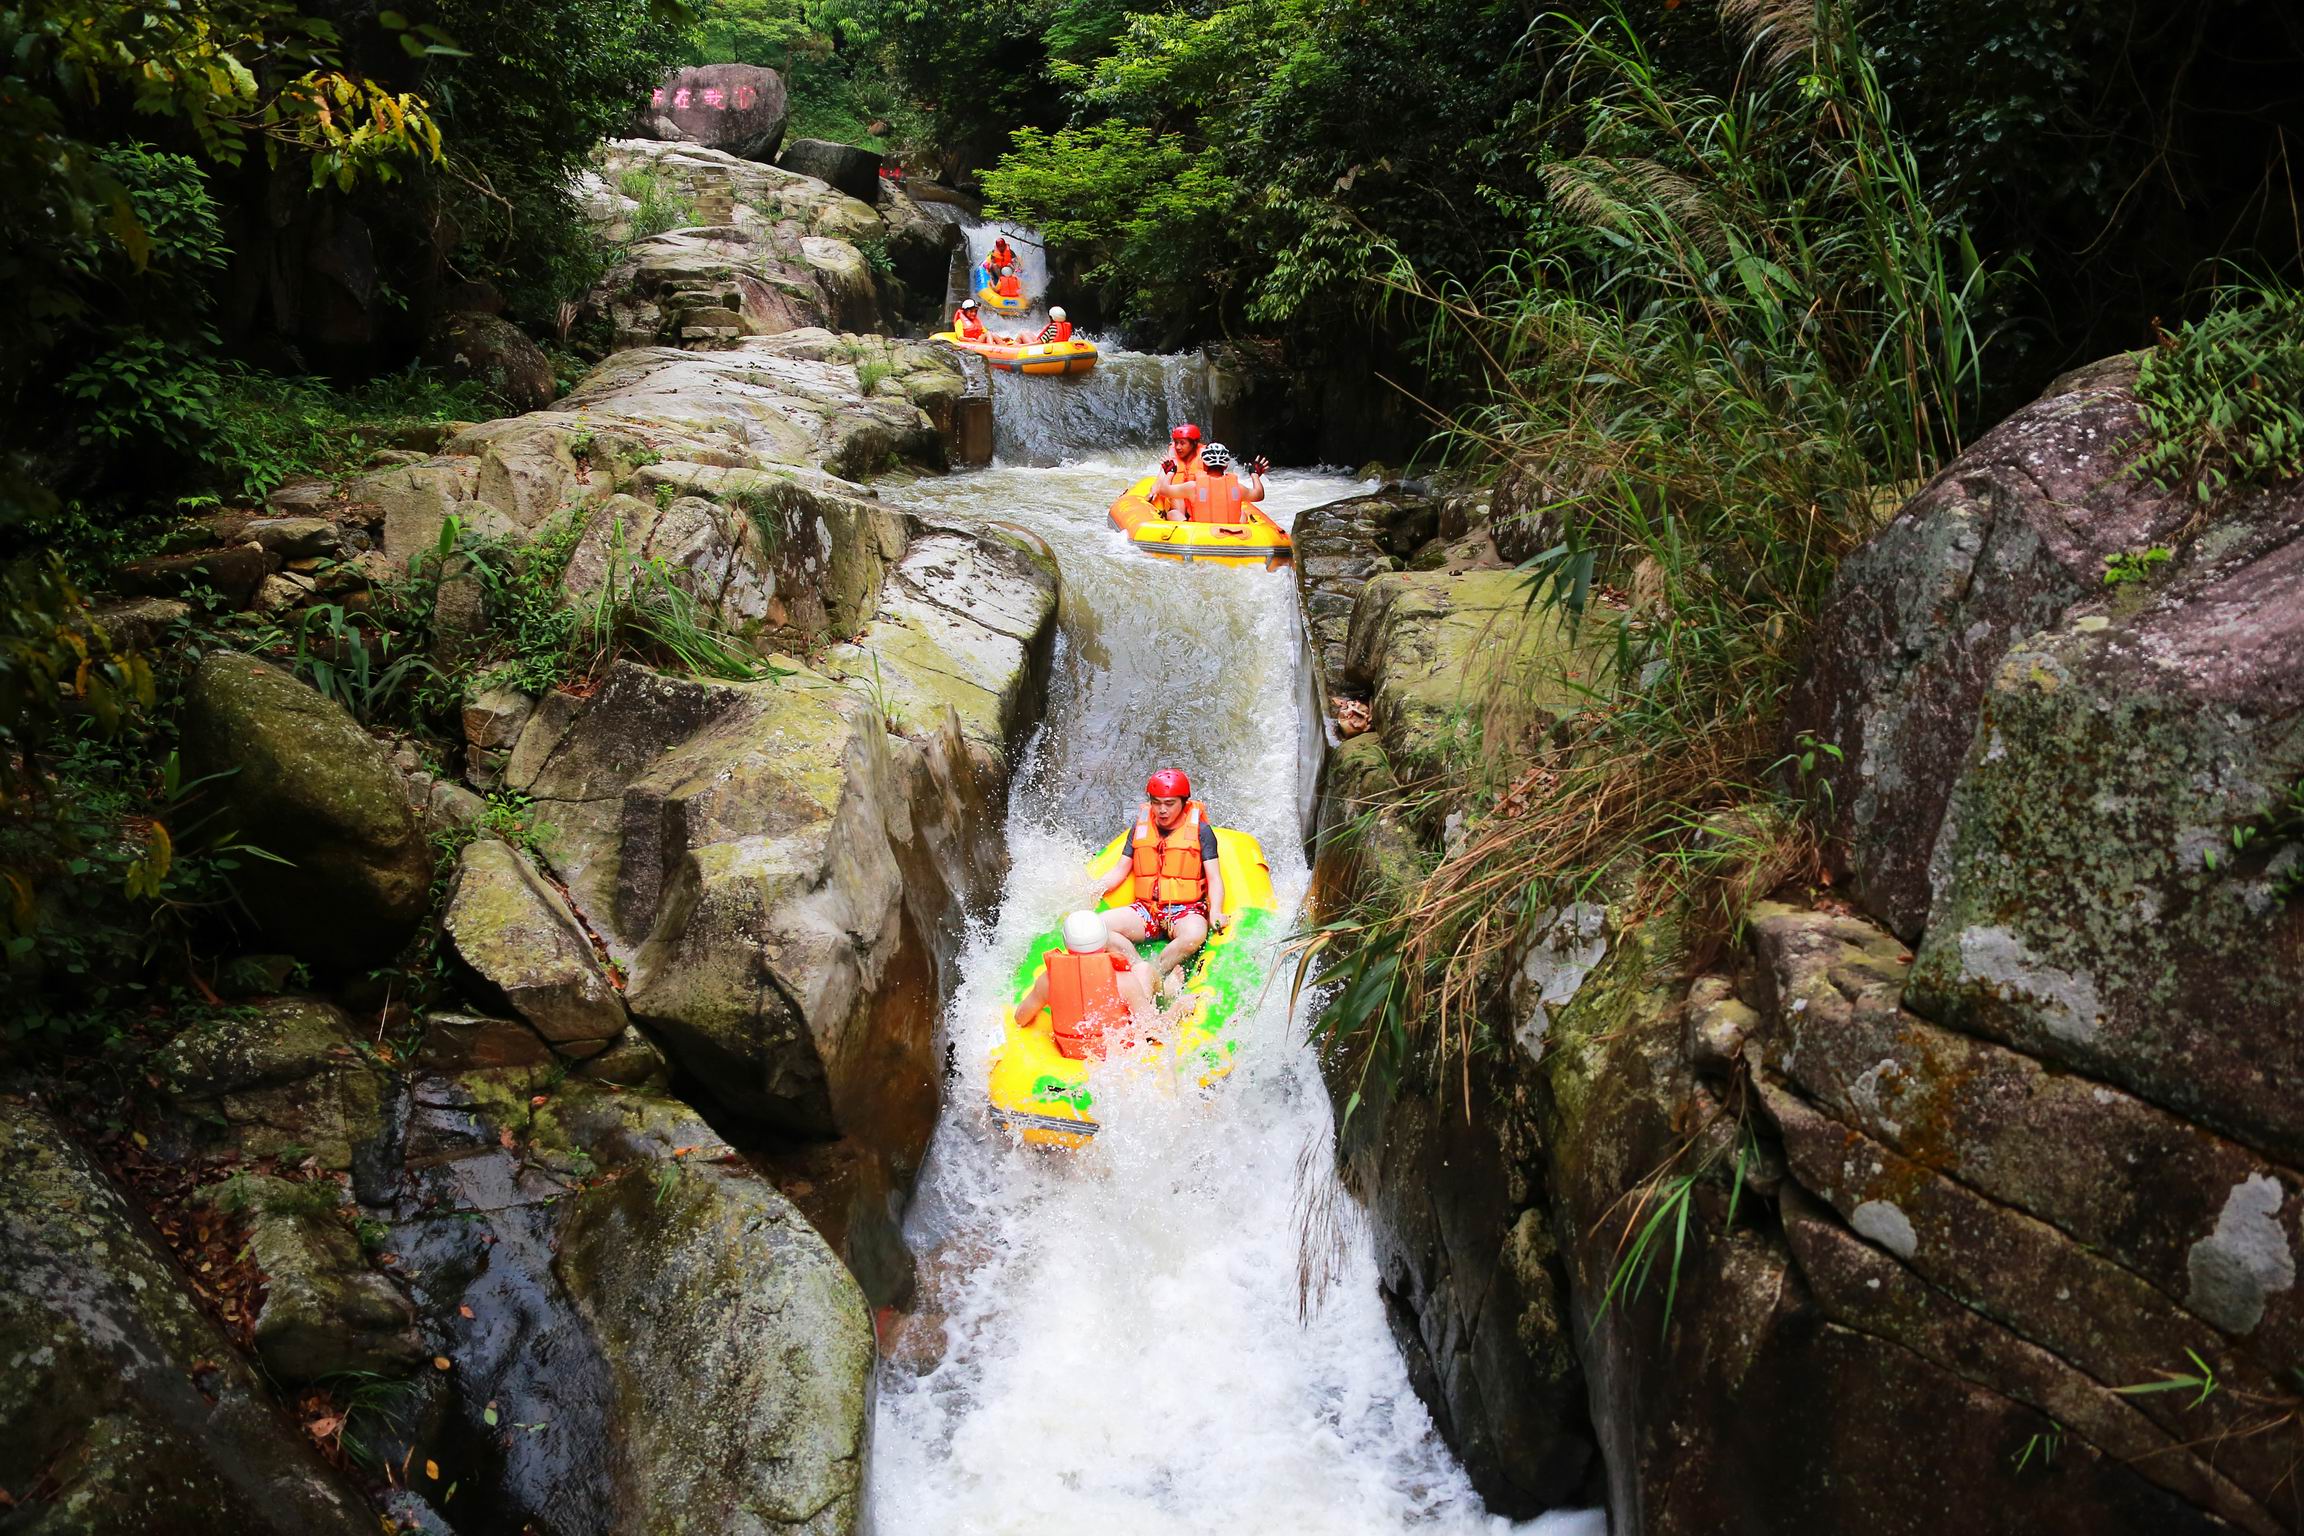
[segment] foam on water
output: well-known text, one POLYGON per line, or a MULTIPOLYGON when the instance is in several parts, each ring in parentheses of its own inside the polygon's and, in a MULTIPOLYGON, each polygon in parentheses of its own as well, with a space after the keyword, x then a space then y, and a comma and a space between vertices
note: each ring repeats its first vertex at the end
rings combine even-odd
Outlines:
MULTIPOLYGON (((1100 1136, 1079 1154, 1016 1147, 984 1117, 986 1057, 1000 1035, 999 1010, 1031 937, 1091 897, 1080 867, 1134 813, 1148 766, 1184 765, 1214 817, 1262 839, 1283 909, 1293 915, 1309 878, 1297 836, 1298 630, 1286 573, 1153 560, 1124 546, 1103 511, 1152 450, 1051 469, 1000 469, 921 484, 897 496, 924 511, 1016 521, 1050 540, 1064 572, 1064 615, 1045 725, 1027 750, 1012 801, 1012 869, 999 909, 972 939, 946 1023, 957 1071, 906 1230, 923 1267, 920 1322, 942 1335, 935 1365, 893 1359, 881 1372, 868 1505, 877 1536, 967 1536, 1068 1531, 1154 1536, 1209 1532, 1464 1533, 1514 1529, 1485 1513, 1412 1392, 1382 1312, 1371 1251, 1346 1202, 1340 1273, 1310 1318, 1299 1317, 1300 1211, 1333 1192, 1332 1115, 1312 1054, 1288 1016, 1285 969, 1239 1020, 1240 1067, 1211 1093, 1177 1086, 1157 1062, 1099 1077, 1100 1136)), ((1278 518, 1362 488, 1336 475, 1276 474, 1269 508, 1278 518)), ((1600 1536, 1600 1515, 1576 1511, 1519 1528, 1552 1536, 1600 1536)))

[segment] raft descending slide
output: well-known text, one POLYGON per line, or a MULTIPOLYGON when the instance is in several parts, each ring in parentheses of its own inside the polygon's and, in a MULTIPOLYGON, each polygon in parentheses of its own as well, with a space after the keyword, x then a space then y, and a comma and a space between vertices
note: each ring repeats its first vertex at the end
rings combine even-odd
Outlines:
MULTIPOLYGON (((1210 937, 1185 968, 1181 1018, 1139 1054, 1103 1060, 1068 1058, 1056 1048, 1049 1009, 1019 1023, 1012 1010, 1041 969, 1047 952, 1062 946, 1061 934, 1053 931, 1036 940, 1015 981, 1011 1002, 1003 1007, 1004 1038, 993 1054, 989 1086, 991 1118, 1032 1144, 1072 1148, 1083 1146, 1098 1133, 1093 1082, 1097 1074, 1118 1070, 1168 1070, 1203 1087, 1230 1073, 1238 1045, 1231 1032, 1235 1017, 1262 981, 1258 952, 1277 920, 1271 877, 1260 842, 1244 832, 1217 827, 1218 862, 1230 924, 1210 937)), ((1133 894, 1120 860, 1125 834, 1108 845, 1089 865, 1091 876, 1115 887, 1102 902, 1106 911, 1125 906, 1133 894)), ((1158 953, 1158 941, 1140 947, 1148 955, 1158 953)))
POLYGON ((988 280, 979 290, 977 296, 982 307, 1004 314, 1022 314, 1029 308, 1029 299, 1020 292, 1015 295, 1002 295, 988 280))
POLYGON ((1292 543, 1289 533, 1251 503, 1240 507, 1246 519, 1239 522, 1201 522, 1167 521, 1160 516, 1151 499, 1156 478, 1148 476, 1136 482, 1113 503, 1109 511, 1110 520, 1139 548, 1163 557, 1231 561, 1259 561, 1274 569, 1292 558, 1292 543))
POLYGON ((1097 359, 1097 349, 1093 342, 1077 338, 1063 342, 1027 343, 964 340, 951 330, 935 334, 933 339, 948 342, 960 349, 978 354, 993 368, 1030 375, 1085 373, 1093 367, 1097 359))

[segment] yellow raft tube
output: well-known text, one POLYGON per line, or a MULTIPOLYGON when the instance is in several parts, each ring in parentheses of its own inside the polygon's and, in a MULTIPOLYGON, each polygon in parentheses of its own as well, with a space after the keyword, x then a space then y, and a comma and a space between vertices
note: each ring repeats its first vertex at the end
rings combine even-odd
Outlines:
POLYGON ((1029 308, 1029 299, 1021 293, 1013 296, 1001 295, 993 286, 987 285, 979 290, 977 296, 982 307, 1004 314, 1022 314, 1029 308))
POLYGON ((1289 561, 1293 555, 1290 534, 1259 509, 1245 504, 1246 521, 1235 523, 1178 522, 1162 519, 1151 500, 1156 478, 1148 476, 1136 482, 1113 503, 1108 513, 1113 523, 1139 548, 1163 557, 1263 563, 1269 570, 1289 561))
MULTIPOLYGON (((1183 997, 1187 1009, 1171 1040, 1162 1040, 1159 1057, 1204 1087, 1231 1072, 1238 1043, 1229 1032, 1239 1009, 1262 980, 1257 950, 1278 920, 1270 873, 1260 842, 1244 832, 1217 827, 1218 859, 1230 925, 1212 935, 1186 967, 1183 997)), ((992 1120, 1033 1145, 1080 1148, 1097 1134, 1092 1078, 1106 1063, 1068 1058, 1055 1048, 1048 1009, 1023 1022, 1015 1017, 1014 1006, 1042 968, 1043 957, 1062 942, 1053 931, 1037 939, 1015 979, 1012 1001, 1003 1008, 1004 1038, 992 1055, 988 1095, 992 1120)), ((1108 910, 1126 905, 1131 894, 1121 868, 1122 834, 1090 862, 1090 875, 1114 885, 1101 904, 1108 910)))
POLYGON ((1095 343, 1078 338, 1062 342, 1032 343, 962 340, 955 331, 936 332, 933 339, 948 342, 957 348, 978 354, 993 368, 1030 375, 1085 373, 1095 366, 1098 354, 1095 343))

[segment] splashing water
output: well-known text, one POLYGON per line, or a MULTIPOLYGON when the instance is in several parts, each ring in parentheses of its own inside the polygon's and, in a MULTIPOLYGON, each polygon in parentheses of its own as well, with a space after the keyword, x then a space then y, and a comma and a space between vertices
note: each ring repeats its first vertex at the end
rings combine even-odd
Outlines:
MULTIPOLYGON (((1210 1093, 1176 1089, 1156 1067, 1104 1072, 1096 1089, 1104 1131, 1077 1154, 1015 1147, 985 1117, 986 1057, 1000 1037, 999 1012, 1031 938, 1090 897, 1082 864, 1134 814, 1150 766, 1182 765, 1215 819, 1261 838, 1284 913, 1293 914, 1309 880, 1298 836, 1299 642, 1287 573, 1155 560, 1128 549, 1104 519, 1106 505, 1153 453, 1148 449, 1054 468, 1005 468, 916 485, 894 497, 925 512, 1016 522, 1050 541, 1064 571, 1064 606, 1045 724, 1025 752, 1011 804, 1012 869, 999 910, 972 940, 946 1024, 957 1072, 906 1229, 923 1271, 917 1312, 896 1324, 880 1383, 868 1506, 877 1536, 994 1536, 1074 1530, 1137 1536, 1214 1532, 1491 1532, 1516 1529, 1486 1514, 1414 1396, 1383 1317, 1370 1245, 1333 1187, 1332 1114, 1311 1052, 1288 1014, 1285 970, 1236 1020, 1241 1065, 1210 1093), (1339 1266, 1324 1303, 1300 1321, 1298 1262, 1305 1201, 1343 1213, 1339 1266)), ((1266 506, 1278 518, 1363 488, 1337 475, 1279 473, 1266 506)), ((1598 1512, 1571 1512, 1516 1528, 1551 1536, 1601 1536, 1598 1512)))

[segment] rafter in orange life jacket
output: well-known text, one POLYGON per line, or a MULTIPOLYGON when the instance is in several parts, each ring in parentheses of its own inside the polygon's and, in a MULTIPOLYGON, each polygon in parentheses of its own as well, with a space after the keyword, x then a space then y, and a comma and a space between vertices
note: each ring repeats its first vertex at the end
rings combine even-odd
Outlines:
POLYGON ((1117 987, 1117 975, 1128 968, 1128 962, 1107 950, 1082 955, 1060 948, 1045 955, 1053 1039, 1059 1053, 1074 1060, 1103 1055, 1110 1035, 1117 1036, 1129 1021, 1129 1010, 1117 987))
POLYGON ((1206 901, 1210 894, 1200 831, 1206 819, 1203 806, 1196 800, 1188 802, 1173 831, 1163 833, 1156 828, 1148 799, 1142 804, 1132 840, 1133 899, 1155 908, 1206 901))

